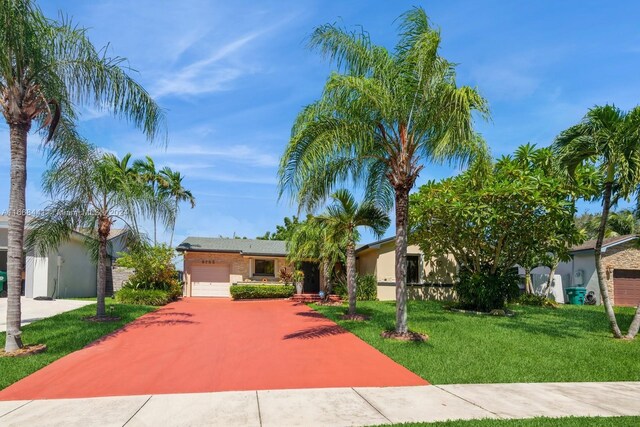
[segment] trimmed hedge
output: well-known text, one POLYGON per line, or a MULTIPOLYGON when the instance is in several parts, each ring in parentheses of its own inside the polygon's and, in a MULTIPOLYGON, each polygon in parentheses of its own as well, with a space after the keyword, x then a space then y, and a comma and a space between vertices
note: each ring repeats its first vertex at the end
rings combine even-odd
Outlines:
POLYGON ((282 298, 287 298, 293 296, 295 289, 293 285, 232 285, 230 289, 231 296, 236 300, 243 299, 282 298))
POLYGON ((124 287, 116 292, 115 296, 117 301, 124 304, 140 305, 159 306, 165 305, 175 300, 171 292, 169 291, 150 289, 137 289, 130 287, 124 287))
MULTIPOLYGON (((377 280, 375 276, 371 275, 365 275, 361 276, 357 276, 356 283, 356 299, 359 301, 373 301, 377 300, 377 280)), ((344 299, 348 298, 348 293, 347 286, 345 281, 337 281, 333 287, 333 292, 337 295, 344 299)))

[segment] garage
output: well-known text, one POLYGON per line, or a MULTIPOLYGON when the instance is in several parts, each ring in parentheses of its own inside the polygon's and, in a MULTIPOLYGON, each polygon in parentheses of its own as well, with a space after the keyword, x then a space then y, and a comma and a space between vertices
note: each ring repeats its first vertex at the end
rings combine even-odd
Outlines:
POLYGON ((613 273, 614 279, 614 299, 615 305, 622 306, 637 306, 640 302, 640 270, 619 269, 615 269, 613 273))
POLYGON ((230 275, 229 266, 225 264, 215 264, 217 265, 194 266, 191 269, 191 276, 190 280, 191 286, 191 295, 194 297, 230 297, 230 275))

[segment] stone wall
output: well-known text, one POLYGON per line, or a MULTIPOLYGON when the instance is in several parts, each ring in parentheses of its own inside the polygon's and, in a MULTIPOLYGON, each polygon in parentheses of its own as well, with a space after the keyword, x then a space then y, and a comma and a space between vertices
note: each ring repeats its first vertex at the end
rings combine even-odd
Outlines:
POLYGON ((117 266, 110 267, 111 273, 112 289, 113 293, 114 293, 121 289, 123 285, 129 278, 134 272, 134 270, 130 268, 121 267, 117 266))
POLYGON ((605 271, 605 280, 609 294, 613 304, 615 304, 613 282, 613 270, 617 269, 634 270, 640 270, 640 249, 637 248, 637 240, 633 240, 622 244, 608 248, 606 252, 603 253, 602 264, 605 271))

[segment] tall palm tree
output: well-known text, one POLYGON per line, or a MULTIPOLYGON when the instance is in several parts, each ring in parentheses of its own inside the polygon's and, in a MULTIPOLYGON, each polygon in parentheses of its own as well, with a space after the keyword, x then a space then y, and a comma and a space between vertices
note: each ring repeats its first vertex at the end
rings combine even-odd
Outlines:
MULTIPOLYGON (((599 198, 602 203, 602 210, 596 238, 595 251, 596 270, 601 297, 614 337, 619 338, 623 337, 614 312, 605 280, 605 274, 602 264, 602 247, 607 227, 611 205, 622 198, 626 198, 635 193, 640 175, 640 106, 627 113, 611 105, 593 107, 589 110, 580 123, 562 132, 555 140, 554 147, 568 171, 572 173, 583 163, 593 163, 598 167, 601 177, 599 198)), ((628 333, 627 337, 635 336, 637 329, 628 333)), ((640 318, 640 303, 635 318, 640 318)), ((634 320, 633 325, 638 324, 634 320)))
POLYGON ((20 327, 20 294, 24 236, 27 145, 28 134, 34 122, 41 128, 53 154, 73 145, 67 137, 74 132, 71 124, 75 118, 73 107, 77 104, 88 104, 111 110, 116 116, 128 119, 143 131, 149 139, 154 139, 164 128, 164 114, 145 90, 127 74, 122 58, 108 58, 103 50, 97 50, 87 37, 86 30, 67 20, 60 22, 47 19, 32 0, 0 0, 0 108, 10 130, 11 173, 9 203, 8 271, 8 297, 6 351, 14 351, 22 346, 20 327))
POLYGON ((171 233, 169 247, 172 247, 172 245, 179 206, 179 202, 188 202, 191 206, 192 210, 195 206, 195 198, 190 190, 186 189, 182 184, 184 177, 179 171, 172 171, 169 167, 165 167, 160 170, 159 174, 166 184, 166 186, 161 187, 161 192, 165 193, 168 198, 173 200, 174 204, 172 210, 173 211, 170 220, 171 233))
POLYGON ((146 156, 144 160, 135 160, 132 167, 138 172, 140 178, 146 185, 151 197, 154 200, 149 207, 153 224, 153 244, 157 245, 157 226, 159 219, 166 223, 171 223, 171 211, 163 211, 160 209, 166 201, 168 194, 165 190, 169 184, 157 169, 154 161, 150 156, 146 156))
POLYGON ((390 220, 386 212, 369 199, 359 205, 347 189, 339 189, 332 195, 333 203, 328 206, 325 212, 317 217, 318 223, 325 228, 329 238, 334 241, 344 240, 346 244, 346 265, 349 306, 348 315, 352 316, 356 314, 356 258, 355 254, 356 244, 359 239, 359 227, 370 228, 377 237, 382 236, 390 224, 390 220))
POLYGON ((27 246, 35 248, 38 252, 45 253, 57 247, 70 237, 71 233, 79 230, 91 237, 87 241, 90 248, 95 250, 94 254, 97 262, 97 317, 105 316, 106 271, 107 265, 108 241, 113 224, 119 221, 137 241, 140 237, 132 224, 135 217, 142 212, 149 212, 148 208, 153 202, 143 184, 122 167, 123 162, 111 154, 89 153, 82 161, 71 167, 50 170, 45 175, 43 185, 46 192, 53 200, 43 215, 30 222, 31 229, 27 239, 27 246))
POLYGON ((330 74, 321 99, 303 109, 293 126, 291 139, 282 158, 279 171, 280 194, 289 193, 302 207, 313 209, 326 199, 337 185, 350 181, 367 189, 367 194, 383 206, 389 207, 395 202, 396 248, 395 260, 396 300, 396 333, 403 334, 407 332, 406 258, 408 230, 408 196, 426 162, 464 163, 476 153, 484 151, 484 145, 473 131, 473 112, 488 115, 486 103, 474 88, 455 85, 455 65, 439 55, 440 32, 430 26, 426 13, 420 8, 414 8, 401 16, 399 40, 393 52, 373 44, 365 31, 353 32, 331 25, 319 26, 311 36, 310 45, 335 62, 339 71, 330 74))
POLYGON ((319 261, 322 267, 323 277, 322 289, 327 297, 332 293, 332 273, 335 266, 338 262, 344 261, 346 242, 344 236, 333 236, 328 231, 315 217, 309 215, 306 220, 298 224, 287 242, 288 261, 294 263, 306 261, 319 261), (340 240, 333 240, 337 237, 340 240))

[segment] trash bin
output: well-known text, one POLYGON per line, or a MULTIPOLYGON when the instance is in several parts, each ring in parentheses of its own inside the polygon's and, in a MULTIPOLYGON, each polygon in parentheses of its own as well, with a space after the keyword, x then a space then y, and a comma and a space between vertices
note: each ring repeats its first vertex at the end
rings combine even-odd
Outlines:
POLYGON ((586 294, 586 288, 582 287, 571 287, 566 289, 568 300, 569 304, 579 305, 583 305, 586 294))
POLYGON ((4 271, 0 271, 0 294, 5 291, 6 287, 7 277, 7 273, 4 271))

